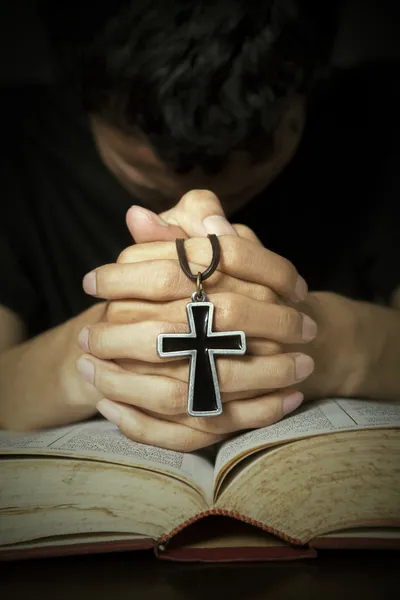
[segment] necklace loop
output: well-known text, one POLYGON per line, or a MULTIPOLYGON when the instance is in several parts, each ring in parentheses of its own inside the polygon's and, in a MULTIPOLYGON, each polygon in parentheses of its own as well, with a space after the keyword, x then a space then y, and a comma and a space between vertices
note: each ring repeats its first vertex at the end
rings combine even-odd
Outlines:
MULTIPOLYGON (((212 248, 212 259, 208 268, 202 273, 200 273, 202 282, 209 278, 217 268, 220 260, 220 247, 218 237, 214 234, 208 235, 212 248)), ((179 262, 182 269, 186 276, 193 281, 198 281, 199 275, 194 275, 190 270, 184 246, 184 239, 176 239, 176 245, 179 262)))

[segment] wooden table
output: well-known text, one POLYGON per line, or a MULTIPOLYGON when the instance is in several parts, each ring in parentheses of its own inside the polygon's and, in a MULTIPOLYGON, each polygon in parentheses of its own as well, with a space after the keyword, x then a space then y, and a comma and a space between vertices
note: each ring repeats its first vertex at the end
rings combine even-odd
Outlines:
POLYGON ((144 600, 221 600, 225 598, 246 600, 250 599, 325 600, 385 600, 391 598, 400 598, 400 552, 383 552, 323 551, 318 559, 302 561, 247 564, 186 564, 157 561, 151 553, 142 552, 0 563, 0 599, 5 600, 15 600, 31 598, 62 600, 117 600, 121 599, 144 600))

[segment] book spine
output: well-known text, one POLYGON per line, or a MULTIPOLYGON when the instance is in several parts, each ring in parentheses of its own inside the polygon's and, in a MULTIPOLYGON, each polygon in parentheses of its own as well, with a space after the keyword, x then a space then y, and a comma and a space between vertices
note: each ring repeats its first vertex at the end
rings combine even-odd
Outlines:
POLYGON ((256 527, 289 543, 298 546, 303 546, 304 544, 299 540, 291 537, 282 532, 269 527, 262 523, 239 513, 240 512, 213 508, 198 514, 185 521, 168 533, 160 537, 157 541, 158 548, 162 553, 170 540, 185 528, 200 520, 209 516, 226 516, 246 523, 256 527))

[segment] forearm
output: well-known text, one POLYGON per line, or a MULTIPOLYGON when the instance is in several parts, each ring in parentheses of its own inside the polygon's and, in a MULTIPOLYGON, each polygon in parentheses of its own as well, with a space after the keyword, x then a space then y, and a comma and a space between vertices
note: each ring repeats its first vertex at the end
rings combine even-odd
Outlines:
POLYGON ((104 310, 104 304, 97 304, 73 319, 26 342, 0 353, 0 429, 29 430, 61 425, 82 420, 95 414, 95 389, 84 381, 77 372, 75 364, 82 351, 77 344, 78 333, 84 326, 101 320, 104 310))
POLYGON ((358 397, 395 400, 400 398, 400 310, 366 303, 358 303, 360 318, 359 325, 360 353, 363 357, 361 373, 362 376, 357 378, 354 394, 358 397))
POLYGON ((307 400, 323 396, 335 396, 383 399, 400 399, 400 310, 352 300, 332 293, 311 293, 301 309, 315 319, 319 327, 317 338, 302 349, 315 359, 315 371, 301 386, 307 400))

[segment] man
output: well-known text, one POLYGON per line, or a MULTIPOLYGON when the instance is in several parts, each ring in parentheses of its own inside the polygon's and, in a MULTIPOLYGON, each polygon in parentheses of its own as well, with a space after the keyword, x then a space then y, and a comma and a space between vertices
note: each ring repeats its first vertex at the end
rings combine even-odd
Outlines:
POLYGON ((396 307, 399 279, 396 193, 398 116, 394 64, 325 78, 321 76, 330 54, 336 25, 337 3, 285 0, 248 4, 235 0, 215 4, 141 0, 117 3, 105 13, 68 12, 46 17, 69 84, 10 94, 2 114, 4 135, 2 167, 8 207, 2 223, 2 258, 0 386, 0 426, 12 429, 32 429, 78 421, 101 412, 133 440, 179 450, 192 450, 217 442, 235 431, 267 425, 298 407, 303 398, 333 395, 396 399, 400 391, 399 361, 400 315, 396 307), (203 270, 211 259, 207 233, 219 234, 223 258, 219 270, 204 286, 216 308, 215 329, 244 329, 248 340, 248 357, 217 361, 225 412, 217 419, 196 419, 185 415, 188 363, 157 359, 155 342, 159 333, 187 331, 185 307, 194 287, 179 269, 173 239, 185 235, 191 266, 203 270))

